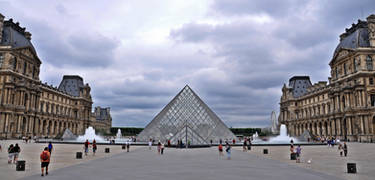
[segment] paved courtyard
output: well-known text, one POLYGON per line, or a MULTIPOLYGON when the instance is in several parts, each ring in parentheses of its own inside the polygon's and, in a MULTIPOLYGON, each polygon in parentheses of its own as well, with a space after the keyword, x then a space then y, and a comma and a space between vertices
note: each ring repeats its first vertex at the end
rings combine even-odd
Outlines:
MULTIPOLYGON (((49 175, 44 177, 40 177, 39 150, 46 144, 26 144, 20 143, 24 150, 21 154, 21 159, 27 159, 26 172, 15 171, 15 166, 6 164, 6 150, 4 149, 0 156, 0 168, 1 180, 16 179, 23 179, 27 180, 40 179, 86 179, 90 180, 97 179, 163 179, 167 180, 184 179, 229 179, 233 180, 244 179, 255 179, 284 180, 291 179, 316 180, 324 179, 335 180, 341 179, 360 180, 373 180, 375 176, 373 169, 375 162, 375 144, 368 144, 350 143, 350 157, 339 157, 336 148, 332 149, 322 146, 315 146, 303 147, 303 162, 298 164, 289 160, 288 147, 254 147, 252 151, 248 152, 242 152, 240 147, 235 147, 232 154, 232 160, 228 160, 224 157, 219 157, 217 151, 216 147, 197 149, 183 149, 167 148, 164 155, 157 155, 155 146, 151 151, 147 147, 133 146, 131 152, 127 153, 121 150, 121 146, 107 146, 111 148, 111 153, 107 154, 103 152, 104 147, 99 147, 99 151, 95 157, 90 155, 80 160, 75 159, 74 151, 82 151, 82 145, 55 145, 56 151, 54 152, 49 175), (357 162, 358 174, 346 174, 346 162, 357 162), (263 148, 268 148, 270 152, 267 156, 261 153, 263 148), (306 163, 306 159, 313 159, 311 164, 306 163)), ((4 146, 4 140, 1 144, 4 146)))

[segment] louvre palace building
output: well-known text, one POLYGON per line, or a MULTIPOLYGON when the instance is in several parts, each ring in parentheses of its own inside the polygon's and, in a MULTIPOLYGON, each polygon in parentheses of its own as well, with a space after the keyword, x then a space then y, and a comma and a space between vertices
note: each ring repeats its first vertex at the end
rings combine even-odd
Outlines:
POLYGON ((375 141, 375 73, 374 65, 375 55, 375 15, 371 15, 364 21, 358 20, 358 22, 347 29, 340 36, 340 41, 329 64, 331 71, 328 82, 322 81, 312 84, 308 76, 295 76, 290 79, 288 85, 284 84, 280 104, 279 122, 286 125, 290 135, 299 136, 307 130, 313 135, 321 137, 334 137, 346 140, 365 142, 371 142, 375 141))
POLYGON ((93 126, 97 130, 109 131, 112 121, 109 108, 96 107, 92 113, 92 105, 93 103, 90 92, 90 86, 84 82, 81 77, 74 75, 65 75, 58 88, 41 82, 39 78, 40 67, 42 63, 37 54, 31 42, 31 33, 26 31, 25 29, 11 19, 5 20, 3 15, 0 14, 0 138, 13 138, 23 136, 42 136, 55 137, 61 135, 67 128, 76 135, 83 134, 85 129, 89 126, 93 126))

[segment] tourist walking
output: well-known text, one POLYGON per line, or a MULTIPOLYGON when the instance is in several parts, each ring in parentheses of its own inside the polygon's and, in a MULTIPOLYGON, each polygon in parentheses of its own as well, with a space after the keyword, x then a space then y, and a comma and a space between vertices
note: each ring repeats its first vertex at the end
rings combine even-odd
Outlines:
POLYGON ((298 147, 296 149, 296 163, 300 163, 300 158, 302 149, 299 144, 298 147))
POLYGON ((84 149, 86 157, 87 156, 89 148, 89 143, 88 139, 87 139, 84 144, 84 149))
POLYGON ((247 146, 247 139, 245 137, 243 144, 243 152, 246 152, 247 146))
POLYGON ((97 149, 97 147, 96 140, 94 138, 92 145, 93 153, 94 157, 97 149))
POLYGON ((53 146, 51 142, 49 142, 48 146, 48 150, 50 154, 51 155, 53 148, 53 146))
POLYGON ((231 158, 231 147, 229 143, 226 144, 226 145, 227 159, 230 160, 231 158))
POLYGON ((251 150, 251 144, 252 146, 251 140, 249 137, 248 140, 247 150, 251 150))
POLYGON ((161 144, 159 139, 157 146, 157 149, 159 155, 161 152, 161 144))
POLYGON ((19 155, 20 151, 21 153, 21 149, 18 144, 17 142, 13 149, 14 151, 14 159, 13 163, 17 163, 19 155))
POLYGON ((344 142, 343 149, 345 158, 347 155, 348 148, 346 142, 344 142))
POLYGON ((150 139, 148 143, 149 149, 150 151, 152 147, 152 140, 150 139))
POLYGON ((14 152, 14 146, 15 145, 11 144, 8 149, 8 164, 11 164, 13 160, 14 152))
POLYGON ((161 145, 161 155, 163 155, 164 149, 165 147, 163 143, 161 145))
POLYGON ((42 172, 41 176, 44 176, 44 168, 46 168, 45 174, 48 175, 48 168, 50 160, 50 155, 48 146, 47 148, 46 146, 40 155, 41 167, 41 174, 42 172))
POLYGON ((223 156, 223 148, 222 144, 219 144, 218 148, 219 154, 219 156, 223 156))
POLYGON ((341 143, 340 142, 338 146, 338 151, 339 151, 341 158, 343 155, 343 148, 341 143))
POLYGON ((130 150, 130 142, 128 142, 126 143, 127 151, 128 153, 130 150))

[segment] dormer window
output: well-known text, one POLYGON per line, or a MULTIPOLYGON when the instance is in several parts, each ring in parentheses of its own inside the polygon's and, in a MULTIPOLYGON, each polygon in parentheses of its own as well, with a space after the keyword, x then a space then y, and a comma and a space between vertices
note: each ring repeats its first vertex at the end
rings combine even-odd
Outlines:
POLYGON ((367 70, 373 70, 373 63, 372 59, 370 55, 368 55, 366 59, 367 70))

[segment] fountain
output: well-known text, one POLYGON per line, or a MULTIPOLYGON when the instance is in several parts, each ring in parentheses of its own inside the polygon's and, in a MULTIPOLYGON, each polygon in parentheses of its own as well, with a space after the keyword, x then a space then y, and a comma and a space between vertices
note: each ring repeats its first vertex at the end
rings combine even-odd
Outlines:
POLYGON ((287 130, 285 125, 283 124, 281 124, 280 129, 280 134, 277 136, 272 138, 267 142, 274 143, 286 143, 284 144, 290 143, 291 140, 293 140, 293 142, 298 142, 298 140, 294 138, 287 135, 287 130))
POLYGON ((116 135, 116 140, 122 139, 122 136, 121 129, 118 129, 118 131, 116 135))
POLYGON ((91 127, 89 127, 85 130, 85 134, 81 136, 80 136, 75 140, 79 142, 85 142, 83 141, 89 140, 90 142, 94 140, 94 139, 98 142, 102 142, 105 140, 102 137, 95 134, 95 130, 94 128, 90 126, 91 127))

